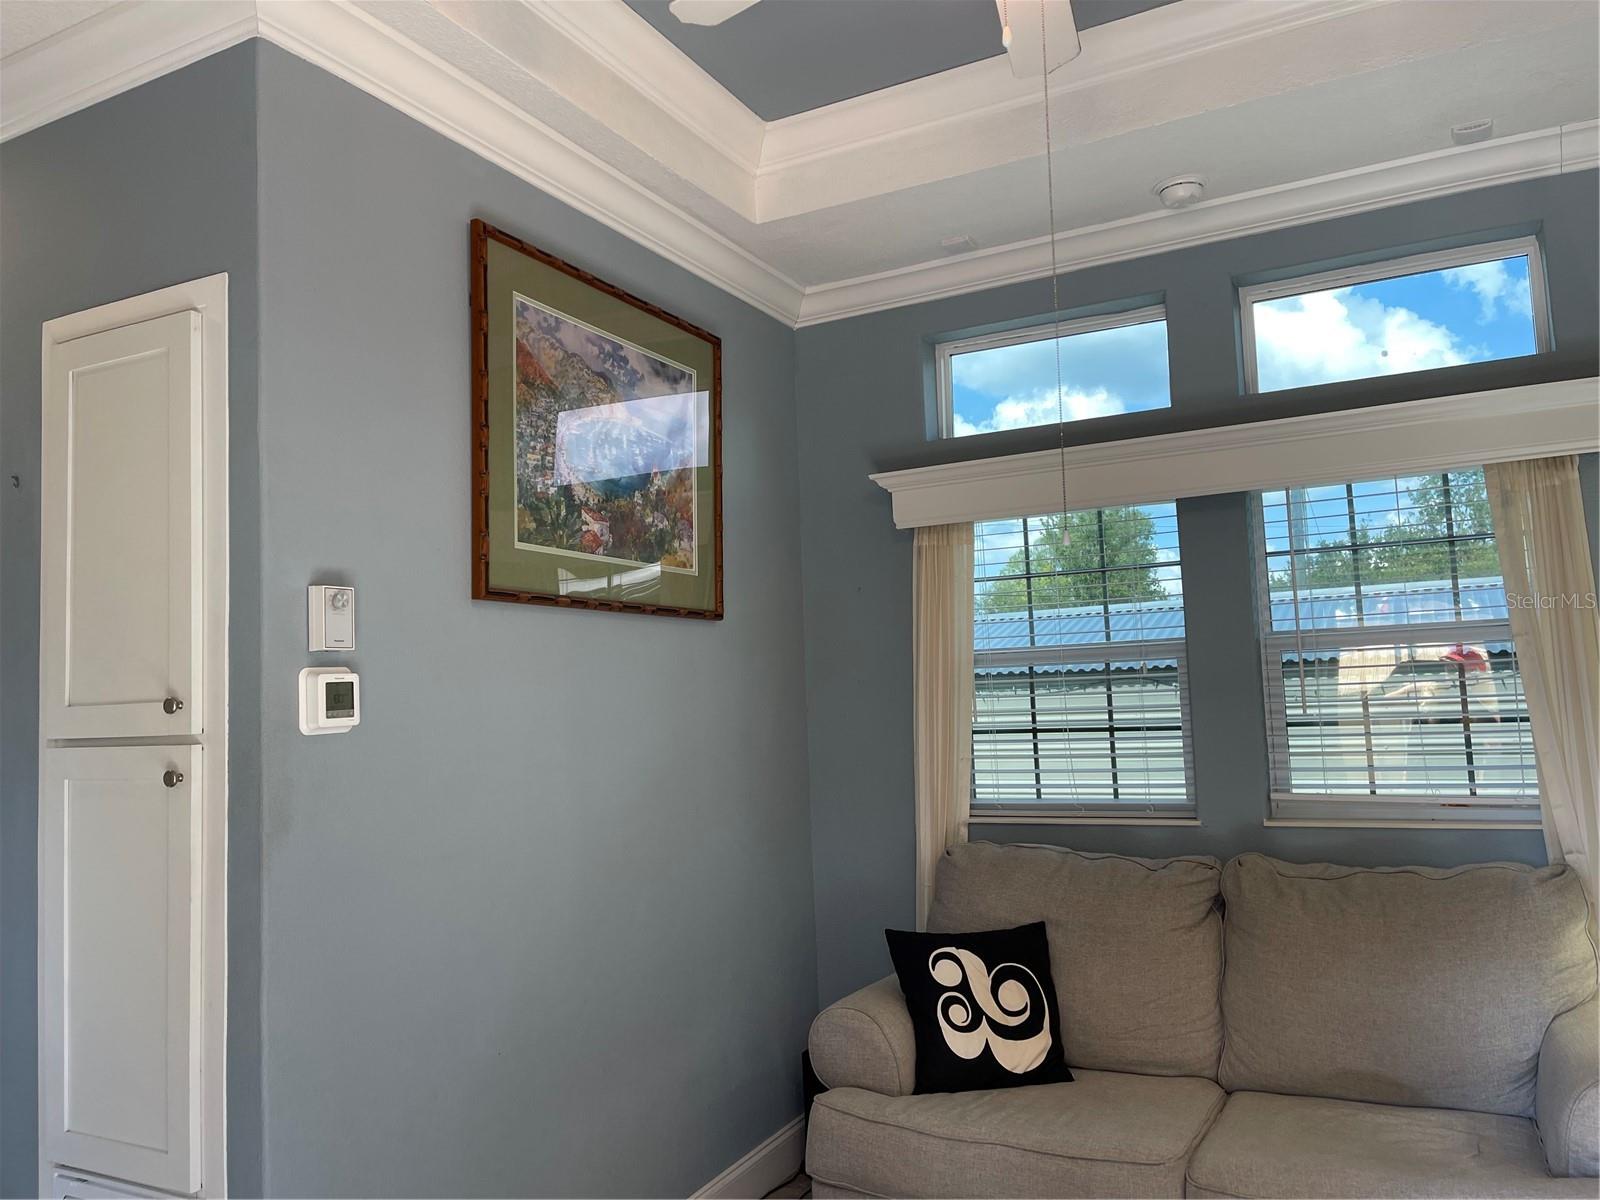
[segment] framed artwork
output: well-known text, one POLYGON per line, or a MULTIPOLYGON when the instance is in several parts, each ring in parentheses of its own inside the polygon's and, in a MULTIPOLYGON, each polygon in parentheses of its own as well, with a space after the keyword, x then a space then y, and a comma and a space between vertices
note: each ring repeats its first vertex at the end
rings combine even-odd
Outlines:
POLYGON ((721 351, 719 338, 479 220, 471 225, 472 445, 472 595, 478 599, 712 619, 723 617, 721 410, 721 351))

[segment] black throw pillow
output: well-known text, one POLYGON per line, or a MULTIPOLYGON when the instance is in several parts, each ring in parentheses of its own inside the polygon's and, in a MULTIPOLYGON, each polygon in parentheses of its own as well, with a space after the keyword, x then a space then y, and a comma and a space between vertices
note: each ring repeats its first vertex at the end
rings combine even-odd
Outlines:
POLYGON ((1045 923, 1038 922, 1012 929, 958 934, 935 934, 885 930, 888 945, 913 1024, 916 1053, 915 1093, 953 1092, 1072 1081, 1061 1042, 1057 996, 1051 975, 1045 923))

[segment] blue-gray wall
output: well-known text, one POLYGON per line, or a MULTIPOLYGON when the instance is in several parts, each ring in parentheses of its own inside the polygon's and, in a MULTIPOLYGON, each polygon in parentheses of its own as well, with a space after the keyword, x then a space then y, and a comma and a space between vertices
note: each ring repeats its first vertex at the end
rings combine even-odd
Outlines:
MULTIPOLYGON (((912 871, 909 550, 868 470, 1039 445, 1037 431, 943 445, 926 440, 931 338, 1042 314, 1048 285, 1022 285, 805 330, 798 335, 298 59, 252 42, 0 146, 0 1156, 0 1193, 33 1194, 39 322, 54 316, 220 270, 231 274, 232 542, 230 913, 230 1184, 235 1194, 670 1194, 692 1190, 799 1111, 796 1055, 814 1006, 883 971, 880 928, 910 922, 912 871), (482 215, 724 337, 728 620, 718 625, 474 603, 467 599, 467 220, 482 215), (291 690, 304 653, 303 585, 336 578, 358 586, 366 723, 343 738, 305 739, 296 731, 291 690)), ((1164 295, 1171 323, 1174 410, 1073 431, 1105 438, 1596 372, 1594 173, 1502 188, 1080 273, 1064 280, 1068 307, 1164 295), (1534 229, 1546 239, 1559 351, 1546 358, 1246 400, 1237 395, 1233 279, 1400 246, 1534 229)), ((1537 835, 1265 830, 1260 687, 1246 618, 1242 499, 1224 495, 1182 504, 1193 673, 1213 694, 1195 713, 1201 829, 996 829, 997 835, 1139 851, 1266 849, 1292 857, 1437 862, 1540 855, 1537 835)))
POLYGON ((0 1195, 36 1196, 36 878, 40 325, 47 319, 221 271, 230 274, 230 407, 232 539, 230 838, 230 1154, 238 1193, 258 1190, 252 1167, 259 1126, 256 1000, 259 780, 254 731, 259 719, 259 607, 256 477, 257 278, 254 49, 243 45, 0 145, 0 637, 0 1195))
MULTIPOLYGON (((1167 308, 1173 407, 1069 427, 1071 442, 1092 442, 1597 373, 1597 179, 1591 171, 1490 189, 1076 272, 1061 279, 1062 307, 1069 312, 1120 301, 1164 299, 1167 308), (1547 356, 1251 397, 1241 389, 1235 286, 1296 268, 1319 268, 1416 249, 1532 232, 1544 239, 1557 350, 1547 356)), ((931 348, 934 339, 1008 323, 1035 322, 1050 309, 1049 281, 1037 281, 807 328, 797 334, 799 420, 812 827, 818 936, 819 999, 824 1004, 888 970, 881 930, 913 921, 912 668, 910 646, 911 533, 892 529, 888 496, 866 478, 873 471, 1054 446, 1054 428, 938 442, 930 440, 931 348)), ((1254 632, 1246 496, 1234 493, 1180 502, 1199 827, 975 826, 974 836, 1143 854, 1267 852, 1299 860, 1441 864, 1492 858, 1543 861, 1542 839, 1536 832, 1266 828, 1267 760, 1261 679, 1254 632)))
POLYGON ((265 45, 259 59, 265 886, 263 996, 266 1190, 279 1195, 670 1195, 691 1192, 800 1112, 799 1054, 815 1003, 815 974, 803 695, 792 331, 305 62, 265 45), (724 348, 726 619, 718 624, 469 600, 468 220, 479 215, 720 335, 724 348), (329 578, 356 585, 364 724, 340 738, 299 735, 292 694, 305 654, 304 585, 329 578))

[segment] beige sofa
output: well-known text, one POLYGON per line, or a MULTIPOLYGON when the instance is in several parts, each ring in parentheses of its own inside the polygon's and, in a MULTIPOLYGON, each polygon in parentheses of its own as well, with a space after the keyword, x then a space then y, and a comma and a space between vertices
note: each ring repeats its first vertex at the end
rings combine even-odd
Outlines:
POLYGON ((1569 869, 1488 864, 1449 869, 1374 869, 1292 864, 1249 853, 1224 864, 1204 857, 1151 860, 975 842, 949 851, 939 866, 929 929, 956 932, 1046 920, 1072 1083, 915 1097, 912 1024, 893 976, 836 1002, 816 1018, 809 1039, 813 1067, 828 1089, 812 1105, 807 1158, 816 1196, 1015 1197, 1597 1196, 1597 1075, 1600 1071, 1595 959, 1580 882, 1569 869))

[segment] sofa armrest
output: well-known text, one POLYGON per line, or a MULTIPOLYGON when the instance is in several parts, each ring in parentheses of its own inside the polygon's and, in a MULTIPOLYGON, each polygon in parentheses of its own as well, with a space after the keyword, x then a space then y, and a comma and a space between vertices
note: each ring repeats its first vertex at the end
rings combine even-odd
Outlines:
POLYGON ((891 975, 828 1006, 812 1023, 808 1040, 812 1069, 828 1088, 856 1087, 892 1097, 912 1094, 915 1076, 915 1049, 912 1023, 896 977, 891 975))
POLYGON ((1549 1170, 1557 1177, 1600 1175, 1600 1074, 1600 1003, 1593 999, 1552 1020, 1545 1034, 1539 1055, 1536 1094, 1536 1119, 1549 1170))

